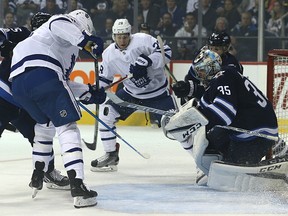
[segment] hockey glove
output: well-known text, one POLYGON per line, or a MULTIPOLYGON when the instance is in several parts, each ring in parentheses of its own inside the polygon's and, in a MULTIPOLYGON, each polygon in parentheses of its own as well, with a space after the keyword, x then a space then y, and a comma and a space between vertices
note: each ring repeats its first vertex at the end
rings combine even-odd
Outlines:
POLYGON ((79 97, 80 101, 84 104, 101 104, 105 101, 106 97, 106 93, 103 87, 99 89, 97 89, 95 85, 88 84, 89 88, 89 90, 85 92, 79 97))
POLYGON ((172 89, 177 97, 180 98, 186 97, 188 96, 192 96, 194 91, 194 85, 193 81, 180 81, 176 82, 176 83, 172 85, 172 89))
POLYGON ((2 43, 4 44, 1 44, 0 48, 1 56, 7 58, 11 58, 13 53, 13 51, 14 47, 18 44, 12 42, 8 40, 6 40, 2 43))
POLYGON ((90 53, 94 54, 92 55, 100 56, 102 53, 104 49, 104 43, 102 39, 102 38, 92 35, 84 30, 83 32, 82 32, 84 36, 84 40, 77 45, 83 48, 90 53))
POLYGON ((147 68, 151 66, 152 64, 152 60, 147 56, 143 54, 141 54, 136 60, 135 65, 130 64, 130 73, 132 73, 134 78, 136 79, 136 80, 141 78, 147 76, 147 68))

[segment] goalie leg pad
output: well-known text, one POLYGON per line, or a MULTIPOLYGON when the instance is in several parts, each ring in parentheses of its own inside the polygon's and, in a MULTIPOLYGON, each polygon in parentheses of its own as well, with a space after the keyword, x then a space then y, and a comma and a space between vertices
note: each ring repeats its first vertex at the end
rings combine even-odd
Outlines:
POLYGON ((208 175, 210 167, 212 161, 217 160, 222 160, 222 156, 219 154, 205 154, 205 151, 208 145, 208 141, 206 138, 205 128, 203 127, 195 134, 194 139, 193 153, 192 154, 194 158, 196 164, 199 169, 206 175, 208 175))
POLYGON ((217 190, 230 191, 270 191, 287 190, 287 186, 288 180, 287 176, 288 164, 288 155, 282 158, 277 158, 266 161, 261 162, 253 166, 249 166, 241 164, 235 164, 227 163, 220 161, 215 161, 211 163, 208 179, 208 186, 212 188, 217 190))

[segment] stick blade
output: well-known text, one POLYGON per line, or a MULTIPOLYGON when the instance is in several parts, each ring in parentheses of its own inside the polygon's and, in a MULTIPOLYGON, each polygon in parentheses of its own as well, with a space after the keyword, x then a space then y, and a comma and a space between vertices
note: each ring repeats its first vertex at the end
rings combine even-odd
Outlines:
POLYGON ((91 143, 87 142, 83 139, 82 140, 84 144, 85 144, 88 149, 95 151, 96 149, 96 142, 91 143))

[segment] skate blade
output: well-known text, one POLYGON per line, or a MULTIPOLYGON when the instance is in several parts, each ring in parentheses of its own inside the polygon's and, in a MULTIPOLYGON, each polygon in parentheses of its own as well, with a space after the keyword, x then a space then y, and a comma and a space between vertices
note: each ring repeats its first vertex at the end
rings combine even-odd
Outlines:
POLYGON ((60 190, 70 190, 70 183, 69 185, 61 186, 58 185, 54 183, 48 182, 50 183, 46 183, 46 187, 49 189, 60 190))
POLYGON ((82 197, 74 197, 74 207, 77 208, 82 208, 96 206, 97 204, 97 202, 96 197, 87 198, 85 199, 82 197))
POLYGON ((116 172, 118 170, 117 165, 108 165, 110 166, 100 167, 92 167, 89 169, 93 172, 116 172))
POLYGON ((36 188, 32 188, 32 198, 34 199, 36 196, 39 190, 36 188))

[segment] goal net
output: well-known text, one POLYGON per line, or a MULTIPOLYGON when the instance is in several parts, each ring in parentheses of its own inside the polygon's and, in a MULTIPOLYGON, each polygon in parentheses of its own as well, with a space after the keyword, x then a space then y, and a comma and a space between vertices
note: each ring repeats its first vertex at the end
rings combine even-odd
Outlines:
POLYGON ((267 95, 268 99, 272 102, 278 120, 279 132, 279 137, 282 138, 288 145, 288 78, 288 50, 278 49, 268 51, 267 74, 267 95))

